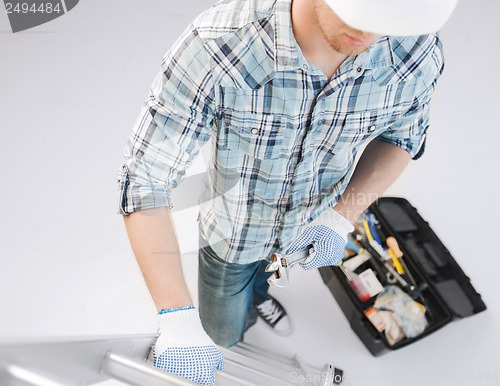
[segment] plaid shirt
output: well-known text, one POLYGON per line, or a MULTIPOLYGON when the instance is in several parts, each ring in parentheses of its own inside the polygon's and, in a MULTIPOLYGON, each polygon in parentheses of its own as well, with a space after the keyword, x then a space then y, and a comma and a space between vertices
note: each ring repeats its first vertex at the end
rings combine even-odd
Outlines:
POLYGON ((330 80, 303 56, 292 32, 289 0, 222 0, 196 18, 166 55, 125 150, 126 157, 120 172, 120 213, 125 214, 144 209, 162 206, 172 207, 171 190, 177 185, 203 144, 212 142, 212 157, 201 193, 199 221, 201 235, 222 259, 245 264, 266 257, 290 244, 307 223, 338 202, 353 172, 353 162, 359 147, 376 138, 406 149, 413 157, 422 152, 429 116, 429 102, 443 65, 441 42, 435 34, 413 37, 380 37, 367 52, 346 59, 330 80))

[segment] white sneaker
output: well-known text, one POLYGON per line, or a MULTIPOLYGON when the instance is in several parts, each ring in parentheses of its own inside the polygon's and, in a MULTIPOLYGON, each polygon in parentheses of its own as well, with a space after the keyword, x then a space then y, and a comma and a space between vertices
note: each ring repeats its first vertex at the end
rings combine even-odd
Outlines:
POLYGON ((293 328, 290 319, 282 305, 274 298, 268 294, 269 299, 263 302, 255 307, 258 315, 264 320, 267 325, 273 329, 277 334, 284 335, 288 335, 292 332, 293 328))

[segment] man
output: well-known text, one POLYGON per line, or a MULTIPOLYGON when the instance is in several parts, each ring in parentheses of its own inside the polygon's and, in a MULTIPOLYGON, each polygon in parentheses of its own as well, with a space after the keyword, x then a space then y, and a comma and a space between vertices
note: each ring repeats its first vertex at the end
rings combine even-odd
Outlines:
POLYGON ((352 221, 397 178, 412 157, 417 158, 423 153, 429 115, 429 102, 443 66, 440 39, 434 34, 421 34, 437 30, 450 14, 456 0, 438 0, 443 9, 426 9, 428 2, 420 2, 416 8, 405 3, 406 13, 393 7, 384 8, 375 0, 337 0, 222 0, 196 18, 167 54, 130 139, 120 177, 120 211, 124 216, 131 244, 159 313, 160 336, 154 348, 154 366, 201 384, 213 385, 215 369, 222 369, 223 355, 212 342, 228 347, 240 340, 245 329, 254 321, 254 287, 259 297, 258 310, 264 318, 272 313, 271 324, 285 314, 283 308, 267 295, 267 288, 262 283, 262 262, 274 252, 290 253, 313 246, 315 251, 301 266, 306 269, 339 264, 352 221), (169 212, 172 205, 170 194, 203 145, 210 140, 214 146, 200 205, 199 312, 194 308, 183 278, 178 247, 169 212), (355 168, 353 159, 362 145, 367 145, 355 168), (423 8, 424 12, 417 25, 411 16, 423 8), (398 34, 421 36, 392 37, 398 34))

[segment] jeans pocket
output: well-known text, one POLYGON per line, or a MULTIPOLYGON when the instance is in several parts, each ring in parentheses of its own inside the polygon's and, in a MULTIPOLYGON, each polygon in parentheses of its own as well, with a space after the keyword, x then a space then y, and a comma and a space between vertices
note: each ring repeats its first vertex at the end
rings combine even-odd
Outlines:
POLYGON ((199 261, 199 285, 209 292, 214 296, 229 297, 237 296, 249 286, 252 282, 255 275, 262 262, 258 261, 247 264, 232 263, 224 260, 217 256, 215 252, 208 246, 203 246, 200 242, 199 261))

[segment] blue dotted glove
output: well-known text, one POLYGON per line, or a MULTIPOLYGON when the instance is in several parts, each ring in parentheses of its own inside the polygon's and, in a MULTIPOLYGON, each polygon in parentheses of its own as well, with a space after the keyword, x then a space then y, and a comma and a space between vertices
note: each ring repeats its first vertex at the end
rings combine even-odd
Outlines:
POLYGON ((198 312, 193 306, 179 309, 172 309, 158 315, 158 321, 160 334, 153 349, 153 363, 155 367, 198 384, 206 386, 214 386, 215 380, 215 371, 223 369, 224 356, 204 330, 198 312))
POLYGON ((333 209, 329 209, 309 224, 304 231, 288 248, 285 253, 288 255, 293 253, 313 246, 314 250, 307 260, 299 263, 303 269, 307 270, 319 267, 337 265, 341 262, 346 244, 348 234, 354 230, 353 225, 345 218, 333 209))

